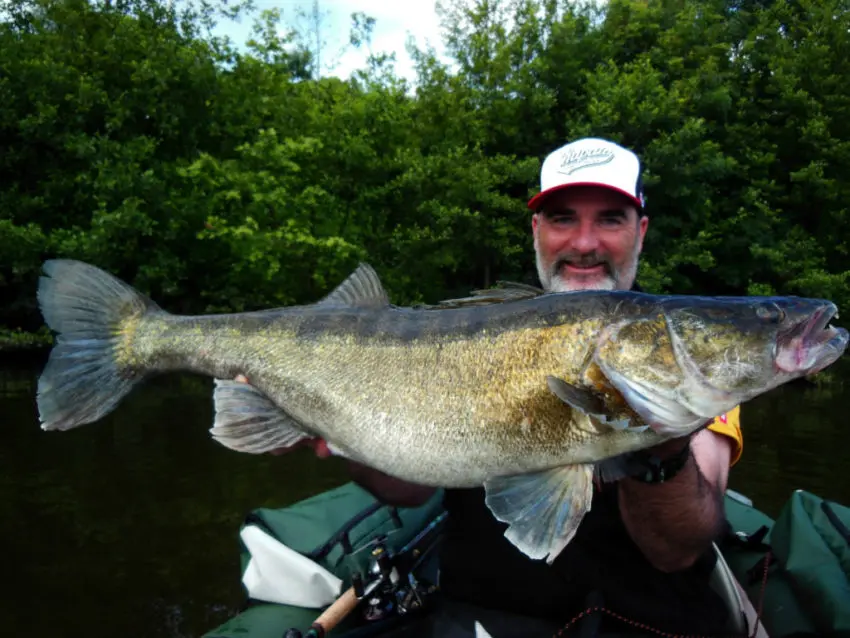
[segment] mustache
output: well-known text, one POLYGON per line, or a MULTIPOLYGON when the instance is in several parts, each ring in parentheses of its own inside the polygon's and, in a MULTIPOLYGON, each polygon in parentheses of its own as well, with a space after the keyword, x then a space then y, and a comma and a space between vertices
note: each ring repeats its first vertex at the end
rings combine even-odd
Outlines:
POLYGON ((613 269, 609 259, 595 252, 582 254, 572 253, 565 253, 559 254, 553 262, 552 267, 552 275, 557 274, 562 267, 566 265, 570 265, 580 267, 589 267, 601 265, 607 274, 613 275, 613 269))

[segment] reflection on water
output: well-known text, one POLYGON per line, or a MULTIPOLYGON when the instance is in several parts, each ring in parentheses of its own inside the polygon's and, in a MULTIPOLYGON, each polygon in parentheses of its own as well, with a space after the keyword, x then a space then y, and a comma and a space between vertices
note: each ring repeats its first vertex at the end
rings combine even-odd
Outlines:
MULTIPOLYGON (((284 457, 238 455, 213 442, 206 432, 211 424, 211 382, 203 378, 172 375, 148 382, 101 422, 67 432, 42 432, 38 426, 33 393, 42 361, 0 362, 0 418, 6 430, 0 450, 0 518, 0 539, 5 549, 5 581, 15 589, 0 612, 4 635, 22 635, 183 637, 199 635, 225 621, 243 602, 238 563, 238 528, 243 516, 255 507, 280 507, 345 481, 342 463, 319 460, 303 450, 284 457)), ((833 368, 832 382, 819 386, 803 383, 781 388, 744 406, 742 416, 745 439, 744 457, 731 474, 730 486, 751 496, 760 507, 774 517, 793 489, 801 488, 850 504, 850 473, 846 473, 850 436, 844 415, 850 370, 846 365, 833 368)))

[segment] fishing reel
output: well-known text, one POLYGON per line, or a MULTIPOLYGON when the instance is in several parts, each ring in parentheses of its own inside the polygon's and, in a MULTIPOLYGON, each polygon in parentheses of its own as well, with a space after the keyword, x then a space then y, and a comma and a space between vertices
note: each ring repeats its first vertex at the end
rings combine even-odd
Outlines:
MULTIPOLYGON (((371 543, 371 564, 365 576, 360 572, 352 573, 352 587, 358 600, 365 602, 361 616, 365 622, 375 622, 394 615, 403 615, 425 608, 427 597, 436 591, 436 585, 418 580, 413 572, 413 565, 408 568, 399 564, 398 557, 403 555, 393 555, 386 543, 386 537, 380 536, 371 543)), ((412 549, 410 558, 415 559, 420 556, 420 549, 412 549)))
POLYGON ((391 551, 386 534, 377 536, 361 547, 347 554, 353 559, 368 551, 367 568, 351 571, 351 587, 320 615, 305 634, 293 627, 284 633, 283 638, 324 638, 327 632, 359 608, 357 624, 367 624, 385 621, 415 613, 426 609, 432 596, 438 589, 437 585, 422 577, 417 577, 416 572, 436 545, 440 527, 446 515, 442 513, 413 539, 396 552, 391 551))

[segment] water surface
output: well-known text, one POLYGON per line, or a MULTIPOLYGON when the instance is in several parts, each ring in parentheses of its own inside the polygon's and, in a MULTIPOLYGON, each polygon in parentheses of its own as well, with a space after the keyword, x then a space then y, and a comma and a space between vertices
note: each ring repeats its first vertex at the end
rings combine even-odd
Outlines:
MULTIPOLYGON (((243 604, 238 557, 238 528, 244 516, 255 507, 281 507, 345 481, 342 463, 317 460, 307 449, 282 457, 240 455, 213 442, 207 432, 212 422, 211 381, 188 375, 171 375, 148 382, 99 423, 67 432, 42 432, 38 426, 33 393, 44 358, 0 359, 0 415, 5 437, 0 449, 0 541, 4 548, 6 593, 0 612, 2 635, 42 635, 95 638, 134 636, 173 638, 200 635, 223 622, 243 604)), ((846 413, 850 370, 846 364, 834 367, 828 384, 800 383, 780 388, 745 405, 741 413, 746 442, 742 459, 732 472, 729 486, 746 494, 773 517, 794 489, 805 489, 850 504, 850 434, 846 413)))
POLYGON ((153 380, 128 397, 122 407, 95 425, 64 432, 44 432, 39 429, 33 394, 42 361, 0 362, 0 415, 6 435, 0 450, 0 540, 4 549, 5 581, 11 590, 0 609, 1 635, 104 638, 117 636, 172 637, 197 636, 223 622, 243 604, 238 555, 238 528, 245 515, 254 507, 281 507, 346 480, 339 461, 320 461, 305 449, 283 457, 237 454, 212 441, 207 432, 212 422, 211 381, 197 376, 171 375, 153 380))

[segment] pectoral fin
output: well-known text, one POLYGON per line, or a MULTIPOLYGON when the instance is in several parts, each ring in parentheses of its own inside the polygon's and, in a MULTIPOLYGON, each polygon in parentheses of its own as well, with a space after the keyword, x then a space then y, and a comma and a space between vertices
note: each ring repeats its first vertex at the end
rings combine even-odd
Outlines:
POLYGON ((305 431, 299 423, 287 414, 265 395, 250 384, 227 380, 216 379, 213 398, 215 413, 214 427, 209 430, 214 439, 226 447, 241 452, 260 454, 279 448, 291 446, 312 435, 305 431))
POLYGON ((656 432, 660 434, 682 435, 690 432, 707 420, 695 414, 684 405, 678 401, 673 393, 663 391, 625 376, 618 371, 615 366, 609 366, 601 361, 597 361, 600 367, 605 375, 636 413, 656 432))
POLYGON ((585 514, 590 510, 593 492, 593 465, 571 465, 537 473, 493 478, 485 482, 486 504, 497 519, 510 525, 504 535, 526 555, 533 559, 546 558, 550 565, 572 539, 585 514))
POLYGON ((547 383, 550 390, 560 399, 572 407, 588 415, 601 415, 605 412, 605 407, 601 399, 589 391, 585 390, 579 388, 551 375, 546 375, 547 383))
POLYGON ((579 388, 551 375, 547 375, 547 382, 549 389, 560 399, 567 404, 592 418, 595 422, 609 427, 615 430, 643 431, 649 427, 645 425, 631 427, 629 419, 618 419, 612 418, 605 414, 606 409, 602 399, 590 391, 579 388))

